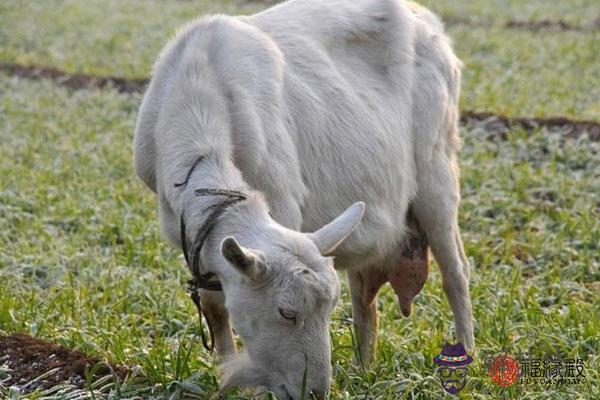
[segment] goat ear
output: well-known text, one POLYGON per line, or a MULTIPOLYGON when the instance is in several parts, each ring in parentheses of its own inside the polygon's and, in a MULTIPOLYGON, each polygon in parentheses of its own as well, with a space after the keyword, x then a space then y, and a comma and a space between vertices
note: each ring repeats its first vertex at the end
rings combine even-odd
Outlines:
POLYGON ((365 202, 356 202, 347 209, 339 216, 329 223, 318 230, 308 235, 311 240, 315 243, 322 255, 326 255, 334 251, 344 239, 346 239, 358 224, 364 215, 365 206, 365 202))
POLYGON ((221 244, 221 253, 228 262, 240 272, 254 280, 255 280, 262 276, 266 268, 264 264, 257 256, 252 253, 252 251, 243 247, 232 237, 226 237, 221 244))

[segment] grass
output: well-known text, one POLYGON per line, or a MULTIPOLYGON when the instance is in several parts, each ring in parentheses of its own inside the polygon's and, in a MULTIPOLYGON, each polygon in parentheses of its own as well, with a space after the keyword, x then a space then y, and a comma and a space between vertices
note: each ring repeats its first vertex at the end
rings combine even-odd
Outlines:
POLYGON ((596 24, 600 15, 598 3, 594 0, 578 0, 558 1, 536 0, 456 0, 450 1, 424 0, 419 2, 443 16, 448 17, 467 17, 476 21, 487 22, 500 25, 509 20, 529 21, 550 20, 562 20, 571 24, 588 25, 596 24))
POLYGON ((233 0, 217 1, 204 0, 184 1, 133 0, 129 1, 111 0, 95 0, 83 2, 75 0, 49 0, 43 3, 32 1, 2 2, 0 8, 0 60, 29 64, 38 64, 55 66, 65 70, 98 74, 132 77, 147 77, 153 62, 162 47, 181 25, 201 15, 211 13, 248 14, 258 10, 257 6, 247 5, 233 0))
MULTIPOLYGON (((0 61, 54 66, 72 72, 133 77, 148 77, 154 57, 179 26, 202 14, 219 12, 247 14, 259 10, 260 4, 244 2, 170 1, 139 0, 135 1, 96 0, 83 3, 72 0, 50 0, 44 3, 24 1, 0 5, 0 61)), ((600 29, 583 32, 533 33, 517 30, 502 30, 501 25, 490 23, 490 29, 451 24, 448 31, 454 40, 457 53, 465 63, 463 107, 470 109, 492 111, 520 116, 547 116, 560 115, 598 120, 600 113, 600 64, 596 61, 600 50, 600 29)), ((482 1, 434 2, 432 9, 449 18, 460 16, 477 16, 498 21, 517 18, 526 19, 561 18, 579 23, 582 18, 600 17, 600 9, 594 1, 580 0, 574 2, 520 1, 503 2, 496 0, 494 6, 482 1)))
MULTIPOLYGON (((182 286, 188 277, 181 256, 159 237, 153 197, 135 177, 132 168, 132 131, 141 96, 120 94, 111 90, 69 91, 49 81, 27 81, 0 74, 0 332, 23 331, 115 362, 137 367, 141 380, 121 383, 99 382, 82 392, 65 386, 52 393, 36 393, 26 398, 68 398, 87 393, 90 398, 209 398, 218 388, 218 370, 213 356, 204 351, 198 339, 196 313, 182 286)), ((497 142, 476 128, 463 129, 461 226, 468 255, 474 267, 472 286, 478 352, 461 399, 522 398, 533 399, 600 398, 600 196, 600 144, 582 140, 561 142, 558 136, 512 131, 507 142, 497 142), (563 353, 586 360, 587 382, 562 388, 522 385, 501 390, 485 374, 483 358, 505 351, 511 354, 528 351, 536 355, 563 353)), ((76 2, 55 0, 43 3, 27 1, 0 4, 0 61, 45 64, 72 71, 146 77, 153 57, 176 26, 194 14, 217 9, 248 12, 257 7, 233 3, 133 1, 76 2)), ((458 54, 466 61, 463 106, 478 110, 492 110, 514 115, 565 115, 598 119, 598 40, 598 33, 536 33, 500 30, 497 24, 489 28, 451 27, 458 54)), ((381 317, 378 361, 367 371, 352 367, 353 346, 350 303, 346 289, 332 321, 334 381, 330 394, 333 399, 376 398, 443 398, 432 360, 446 340, 452 339, 452 318, 435 264, 429 281, 416 302, 412 317, 402 318, 392 291, 386 287, 379 298, 381 317)), ((513 19, 524 6, 524 17, 549 17, 583 21, 598 13, 591 2, 511 2, 464 2, 436 5, 438 11, 474 13, 482 18, 513 19)), ((25 396, 0 385, 0 397, 23 400, 25 396)), ((241 394, 233 392, 227 398, 239 398, 241 394)))
POLYGON ((561 115, 582 119, 600 120, 600 64, 597 60, 600 53, 600 30, 594 33, 566 32, 539 33, 535 34, 518 30, 502 30, 498 28, 489 29, 463 26, 454 26, 449 30, 457 53, 465 64, 462 103, 464 109, 483 111, 492 111, 515 116, 530 116, 545 117, 561 115))

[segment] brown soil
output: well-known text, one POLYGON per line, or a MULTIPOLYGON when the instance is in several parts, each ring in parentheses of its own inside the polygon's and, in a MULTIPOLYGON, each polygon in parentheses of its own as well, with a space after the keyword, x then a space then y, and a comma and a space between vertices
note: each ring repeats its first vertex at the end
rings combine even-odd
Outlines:
MULTIPOLYGON (((576 25, 563 20, 550 20, 546 19, 536 20, 510 20, 505 22, 501 27, 505 29, 516 29, 534 32, 538 32, 542 31, 547 32, 563 32, 570 31, 574 32, 595 31, 600 28, 600 17, 599 17, 583 25, 576 25)), ((493 21, 486 20, 473 17, 452 16, 448 15, 441 18, 446 24, 453 25, 465 25, 475 27, 488 27, 494 25, 493 21)))
POLYGON ((528 30, 533 31, 547 31, 551 30, 556 31, 583 31, 584 27, 571 24, 565 21, 561 20, 549 20, 527 21, 512 20, 505 23, 505 28, 512 28, 528 30))
MULTIPOLYGON (((55 368, 60 368, 56 372, 37 382, 24 388, 25 391, 41 390, 50 388, 62 382, 66 381, 82 389, 85 383, 85 372, 98 364, 101 360, 89 357, 79 351, 72 350, 23 334, 15 334, 8 336, 0 336, 0 365, 4 365, 3 369, 7 369, 10 377, 3 385, 10 385, 23 386, 34 379, 55 368)), ((112 371, 104 364, 99 364, 95 372, 95 378, 110 375, 112 371)), ((126 367, 110 365, 112 369, 120 379, 124 379, 129 371, 126 367)))
POLYGON ((72 74, 54 68, 34 65, 27 66, 16 64, 0 63, 0 71, 4 72, 9 75, 22 77, 30 79, 48 78, 57 82, 71 89, 96 88, 116 88, 118 91, 126 93, 141 92, 145 89, 148 79, 142 79, 115 77, 111 76, 101 77, 78 73, 72 74))
POLYGON ((595 121, 573 120, 564 117, 542 118, 510 118, 506 116, 487 112, 462 111, 461 116, 461 123, 467 125, 479 125, 486 131, 496 135, 503 139, 506 139, 511 128, 519 127, 529 132, 538 128, 544 128, 551 132, 559 133, 566 138, 577 138, 581 136, 586 132, 589 136, 590 140, 596 141, 600 141, 600 123, 595 121))
MULTIPOLYGON (((600 141, 600 122, 577 120, 572 120, 565 117, 541 118, 513 118, 488 112, 476 112, 467 110, 461 113, 461 123, 468 125, 478 125, 495 137, 506 139, 511 128, 518 127, 530 131, 539 128, 545 128, 549 131, 562 134, 566 138, 576 138, 587 132, 591 140, 600 141)), ((110 76, 98 77, 85 74, 72 74, 53 68, 38 66, 25 66, 17 64, 0 63, 0 70, 10 75, 33 79, 48 78, 72 89, 96 88, 113 87, 122 92, 130 93, 143 91, 148 83, 148 79, 130 79, 110 76)))

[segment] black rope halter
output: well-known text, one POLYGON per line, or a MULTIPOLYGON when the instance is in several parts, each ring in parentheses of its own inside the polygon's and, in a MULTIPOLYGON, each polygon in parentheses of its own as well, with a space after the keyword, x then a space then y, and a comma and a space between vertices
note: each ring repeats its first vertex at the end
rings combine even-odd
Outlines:
MULTIPOLYGON (((214 188, 201 188, 194 191, 195 196, 222 196, 226 197, 225 201, 209 206, 205 211, 211 212, 205 222, 198 231, 188 251, 185 220, 184 217, 184 210, 181 211, 180 224, 181 245, 186 262, 192 274, 192 278, 188 282, 190 292, 190 296, 195 305, 198 312, 201 336, 203 345, 207 350, 212 352, 215 346, 214 337, 214 332, 209 319, 205 317, 208 326, 210 338, 210 345, 208 342, 202 324, 202 319, 206 314, 203 309, 200 295, 198 291, 200 289, 215 291, 222 291, 222 286, 220 281, 211 279, 215 276, 215 272, 200 273, 200 255, 204 244, 209 235, 223 213, 231 206, 247 199, 247 195, 240 191, 214 188)), ((195 168, 205 157, 201 156, 195 162, 189 171, 184 182, 175 184, 175 187, 186 186, 195 168)))

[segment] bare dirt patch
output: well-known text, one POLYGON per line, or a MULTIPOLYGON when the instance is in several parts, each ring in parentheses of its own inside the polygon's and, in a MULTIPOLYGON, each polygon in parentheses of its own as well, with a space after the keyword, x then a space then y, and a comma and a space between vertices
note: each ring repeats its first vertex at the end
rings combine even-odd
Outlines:
POLYGON ((99 88, 114 88, 121 92, 127 93, 142 92, 148 83, 147 79, 126 78, 109 76, 104 77, 78 73, 72 74, 55 68, 33 65, 27 65, 0 63, 0 70, 11 76, 16 76, 31 79, 47 78, 53 80, 62 85, 72 89, 99 88))
POLYGON ((585 28, 581 26, 574 25, 565 21, 561 20, 547 20, 529 21, 511 20, 506 23, 505 26, 506 29, 520 29, 532 31, 536 32, 539 31, 583 31, 585 28))
POLYGON ((15 334, 8 336, 0 336, 0 364, 9 376, 4 380, 3 385, 23 387, 25 391, 42 390, 51 388, 65 381, 80 388, 85 386, 85 372, 94 369, 94 379, 112 374, 111 369, 120 379, 124 379, 130 371, 126 368, 121 366, 113 366, 109 367, 96 358, 89 357, 80 351, 76 351, 23 334, 15 334), (43 374, 57 368, 58 370, 44 378, 37 381, 30 385, 26 385, 43 374))
POLYGON ((552 133, 559 133, 562 137, 574 139, 587 133, 591 141, 600 141, 600 122, 581 120, 574 120, 563 117, 541 118, 509 117, 503 115, 486 112, 463 111, 461 114, 461 124, 472 126, 474 125, 479 126, 486 131, 497 136, 502 139, 507 139, 510 130, 516 128, 520 128, 528 131, 532 131, 536 129, 543 128, 552 133))
MULTIPOLYGON (((593 32, 600 29, 600 17, 597 18, 587 23, 581 25, 577 25, 563 20, 551 20, 547 19, 535 20, 509 20, 499 26, 503 29, 513 29, 534 32, 593 32)), ((462 25, 474 27, 489 27, 495 24, 493 21, 486 20, 475 17, 447 15, 449 16, 442 16, 442 20, 449 25, 462 25)))

